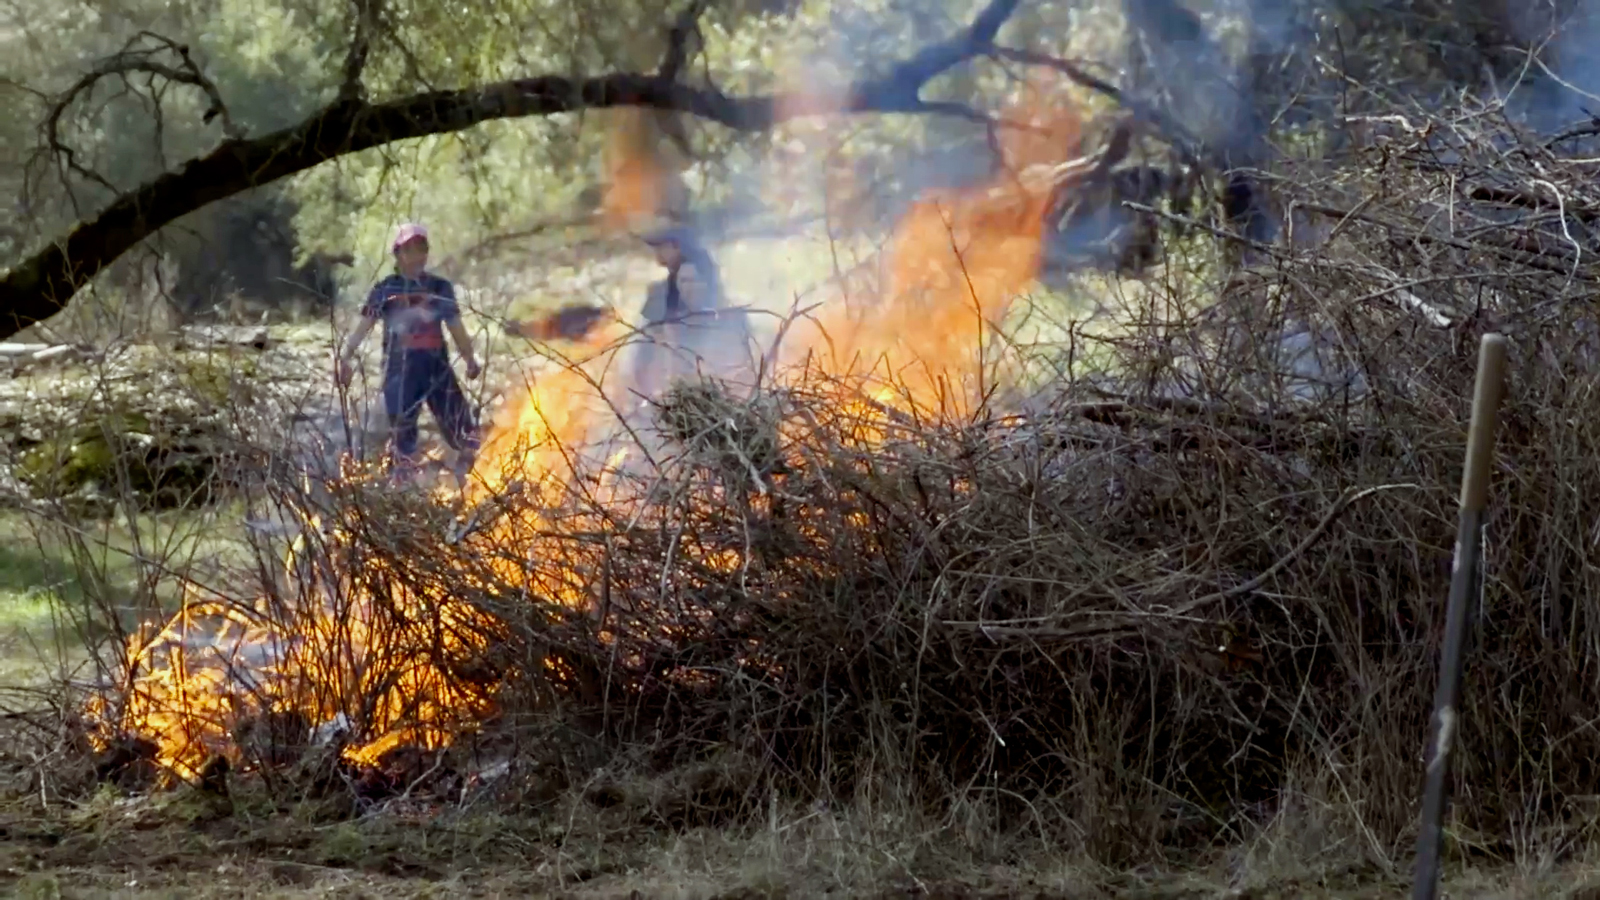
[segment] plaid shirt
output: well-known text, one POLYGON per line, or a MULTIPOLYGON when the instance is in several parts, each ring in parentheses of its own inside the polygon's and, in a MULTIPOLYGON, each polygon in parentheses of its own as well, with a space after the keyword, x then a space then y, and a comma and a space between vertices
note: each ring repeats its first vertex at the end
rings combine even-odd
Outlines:
POLYGON ((446 279, 424 272, 415 280, 395 273, 374 286, 362 308, 362 316, 384 322, 386 354, 416 351, 444 351, 445 345, 442 324, 459 318, 459 308, 453 285, 446 279))

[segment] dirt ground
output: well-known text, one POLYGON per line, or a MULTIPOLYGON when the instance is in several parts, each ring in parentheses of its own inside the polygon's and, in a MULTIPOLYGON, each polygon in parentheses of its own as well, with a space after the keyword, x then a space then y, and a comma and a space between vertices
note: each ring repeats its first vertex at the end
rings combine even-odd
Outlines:
MULTIPOLYGON (((947 898, 1137 898, 1141 900, 1185 900, 1202 898, 1348 900, 1409 896, 1406 873, 1334 867, 1285 875, 1225 862, 1179 872, 1143 867, 1117 872, 1033 852, 1004 864, 986 863, 928 841, 877 844, 838 825, 794 822, 738 829, 663 830, 562 814, 522 817, 493 812, 377 816, 330 823, 299 810, 224 809, 193 792, 126 799, 107 792, 86 803, 49 808, 12 800, 0 814, 0 895, 24 898, 383 898, 476 897, 646 898, 915 897, 947 898)), ((1446 881, 1446 898, 1600 897, 1600 873, 1573 868, 1540 874, 1490 869, 1455 873, 1446 881)))

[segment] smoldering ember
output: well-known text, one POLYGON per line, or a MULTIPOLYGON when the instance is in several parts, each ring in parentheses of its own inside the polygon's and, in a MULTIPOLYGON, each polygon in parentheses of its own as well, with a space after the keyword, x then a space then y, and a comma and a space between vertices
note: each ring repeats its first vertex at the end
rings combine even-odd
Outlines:
POLYGON ((3 181, 16 211, 0 234, 0 704, 0 884, 22 896, 772 896, 1128 897, 1585 896, 1595 889, 1598 620, 1593 609, 1600 467, 1595 160, 1600 156, 1589 0, 1532 9, 1499 1, 1153 0, 896 5, 694 2, 601 9, 578 0, 384 1, 46 6, 22 0, 7 22, 3 181))

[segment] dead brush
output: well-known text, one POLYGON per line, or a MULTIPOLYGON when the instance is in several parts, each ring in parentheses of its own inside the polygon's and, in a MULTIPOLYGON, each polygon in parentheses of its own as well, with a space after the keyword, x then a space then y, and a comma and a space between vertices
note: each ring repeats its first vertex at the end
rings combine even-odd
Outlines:
MULTIPOLYGON (((1299 785, 1293 803, 1339 810, 1323 840, 1385 865, 1409 848, 1445 590, 1475 337, 1489 327, 1511 336, 1513 377, 1497 453, 1480 642, 1467 665, 1454 826, 1462 850, 1505 855, 1534 844, 1573 849, 1593 830, 1585 809, 1600 743, 1587 711, 1600 705, 1594 523, 1600 519, 1600 424, 1595 424, 1597 256, 1567 242, 1576 215, 1600 208, 1578 163, 1508 163, 1485 119, 1471 117, 1411 137, 1454 142, 1453 169, 1390 151, 1353 170, 1291 172, 1285 188, 1301 214, 1328 220, 1311 244, 1276 247, 1254 271, 1213 273, 1222 284, 1174 282, 1130 307, 1094 384, 1067 379, 1029 412, 933 418, 886 410, 851 384, 817 375, 739 398, 716 384, 682 384, 662 399, 657 423, 678 452, 658 469, 636 465, 598 490, 584 471, 559 495, 506 490, 453 517, 356 483, 316 501, 286 490, 280 502, 325 526, 305 543, 304 576, 247 603, 255 636, 285 648, 276 681, 199 721, 195 706, 118 720, 129 733, 184 721, 226 751, 226 721, 273 704, 298 705, 313 722, 348 721, 353 762, 381 768, 389 753, 417 744, 509 759, 569 759, 565 782, 584 784, 608 759, 657 773, 734 758, 739 778, 716 783, 720 815, 734 784, 752 809, 768 793, 837 805, 892 793, 951 822, 984 816, 1112 861, 1244 835, 1285 806, 1285 785, 1299 785), (1322 382, 1282 352, 1295 328, 1322 344, 1322 382), (1491 157, 1514 194, 1478 192, 1491 157), (560 731, 577 751, 527 738, 560 731), (1226 292, 1230 303, 1204 306, 1194 298, 1226 292)), ((132 678, 124 698, 153 686, 132 678)))
POLYGON ((767 478, 783 468, 779 430, 784 417, 783 394, 766 390, 741 401, 726 383, 710 379, 676 381, 655 404, 655 422, 666 438, 682 449, 693 466, 716 474, 730 490, 767 492, 767 478))

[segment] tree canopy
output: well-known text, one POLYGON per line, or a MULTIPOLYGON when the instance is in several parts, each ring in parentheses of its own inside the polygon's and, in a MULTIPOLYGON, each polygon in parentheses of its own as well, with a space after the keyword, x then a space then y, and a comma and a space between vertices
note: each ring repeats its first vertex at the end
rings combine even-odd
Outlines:
MULTIPOLYGON (((569 0, 351 0, 341 5, 298 0, 209 0, 189 5, 150 0, 47 3, 12 0, 0 43, 10 61, 0 96, 10 114, 0 126, 0 186, 19 212, 0 226, 0 338, 51 318, 122 259, 153 240, 216 228, 203 217, 230 203, 289 209, 299 250, 368 254, 395 219, 423 216, 478 236, 517 228, 579 205, 595 174, 600 135, 584 124, 604 110, 636 106, 693 119, 692 142, 702 161, 747 156, 785 124, 823 112, 861 113, 880 138, 855 141, 854 154, 894 171, 883 148, 918 137, 931 152, 953 135, 983 135, 994 90, 1018 79, 1018 65, 1047 66, 1132 110, 1188 152, 1215 150, 1244 134, 1258 141, 1279 97, 1314 100, 1296 80, 1318 64, 1295 49, 1335 44, 1346 50, 1384 37, 1346 26, 1406 17, 1378 0, 1246 0, 1179 6, 1168 0, 1124 0, 1123 4, 997 0, 920 5, 874 0, 846 5, 815 0, 630 0, 605 6, 569 0), (397 167, 433 183, 422 192, 397 167)), ((1504 4, 1463 0, 1428 13, 1474 41, 1503 16, 1504 4)), ((1436 71, 1444 58, 1423 43, 1419 63, 1387 50, 1362 50, 1370 74, 1398 83, 1402 71, 1436 71)))

